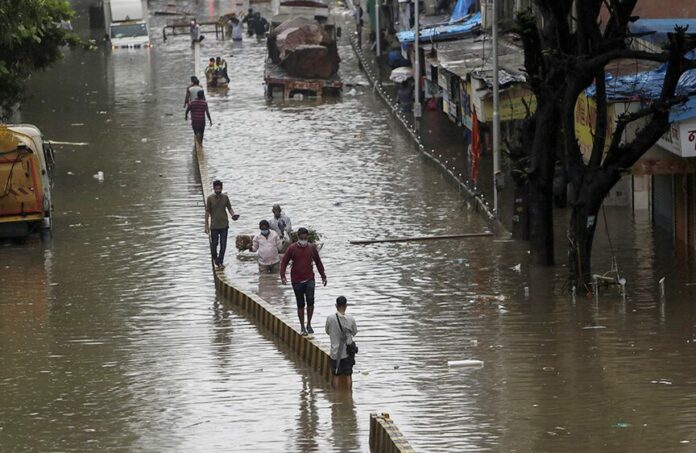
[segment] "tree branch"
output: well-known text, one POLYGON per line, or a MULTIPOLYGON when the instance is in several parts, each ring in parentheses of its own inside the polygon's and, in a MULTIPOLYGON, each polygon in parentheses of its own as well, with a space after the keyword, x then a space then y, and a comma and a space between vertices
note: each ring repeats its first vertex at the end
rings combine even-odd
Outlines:
POLYGON ((596 97, 597 107, 596 116, 596 124, 592 151, 588 166, 593 170, 598 169, 602 161, 606 142, 606 138, 608 126, 607 113, 606 83, 605 78, 605 71, 602 69, 596 73, 595 79, 597 88, 596 97))
MULTIPOLYGON (((626 169, 631 167, 669 128, 669 116, 671 107, 683 99, 675 95, 681 75, 687 70, 687 61, 684 57, 686 50, 685 35, 686 29, 682 27, 676 27, 676 32, 668 34, 670 42, 670 48, 666 71, 660 98, 652 104, 652 119, 639 131, 630 143, 620 146, 620 138, 613 137, 611 154, 605 160, 605 168, 626 169)), ((635 119, 649 115, 651 112, 638 111, 631 115, 635 119)), ((624 124, 621 128, 617 128, 617 133, 624 130, 629 121, 624 120, 624 124)))

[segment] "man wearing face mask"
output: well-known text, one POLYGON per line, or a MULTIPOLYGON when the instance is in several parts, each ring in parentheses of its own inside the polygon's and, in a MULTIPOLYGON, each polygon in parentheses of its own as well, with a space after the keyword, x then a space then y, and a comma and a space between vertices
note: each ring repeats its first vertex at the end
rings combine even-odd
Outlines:
POLYGON ((259 224, 260 232, 253 239, 250 249, 253 252, 258 252, 258 263, 260 273, 273 273, 278 272, 278 265, 280 260, 279 251, 282 246, 282 241, 275 231, 271 230, 267 220, 262 220, 259 224))
POLYGON ((308 242, 309 231, 305 228, 298 228, 298 241, 289 246, 281 261, 280 268, 280 277, 283 284, 287 284, 286 273, 287 266, 292 260, 291 273, 291 280, 297 303, 298 316, 300 321, 302 335, 314 334, 311 323, 314 307, 314 298, 315 284, 313 266, 314 261, 321 276, 323 285, 326 286, 327 280, 322 262, 316 247, 308 242), (305 329, 305 322, 304 309, 307 304, 307 325, 305 329))
POLYGON ((229 228, 229 224, 226 209, 234 221, 238 220, 239 215, 235 214, 227 194, 222 193, 223 183, 219 180, 214 180, 213 185, 214 193, 208 196, 206 203, 205 226, 205 232, 210 234, 211 255, 214 262, 218 269, 224 269, 223 261, 226 249, 227 237, 229 228), (220 249, 218 254, 218 241, 220 245, 220 249))

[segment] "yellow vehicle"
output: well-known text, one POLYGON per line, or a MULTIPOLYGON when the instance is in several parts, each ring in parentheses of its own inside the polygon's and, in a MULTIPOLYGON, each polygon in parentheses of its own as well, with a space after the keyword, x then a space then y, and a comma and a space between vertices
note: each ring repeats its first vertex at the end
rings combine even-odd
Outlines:
POLYGON ((40 130, 36 126, 25 124, 16 125, 0 125, 0 237, 20 237, 51 228, 52 205, 50 192, 52 171, 54 164, 54 153, 50 143, 45 142, 40 130))

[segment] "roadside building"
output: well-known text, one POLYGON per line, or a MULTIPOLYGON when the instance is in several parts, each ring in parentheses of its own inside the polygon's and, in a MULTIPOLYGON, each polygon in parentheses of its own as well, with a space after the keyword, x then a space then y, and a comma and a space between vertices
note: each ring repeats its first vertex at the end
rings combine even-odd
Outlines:
MULTIPOLYGON (((637 221, 650 223, 661 232, 672 237, 676 252, 692 253, 696 251, 696 97, 692 96, 686 104, 673 108, 670 118, 671 124, 670 130, 631 168, 629 173, 613 189, 605 205, 630 207, 637 221)), ((619 61, 606 69, 613 75, 607 84, 609 134, 613 134, 613 128, 620 114, 640 110, 649 100, 658 98, 662 86, 664 75, 661 67, 641 67, 645 62, 619 61)), ((632 26, 633 33, 650 33, 634 43, 638 49, 659 50, 676 24, 689 26, 691 30, 696 30, 696 19, 641 19, 632 26)), ((589 151, 592 145, 596 111, 592 87, 585 96, 581 96, 576 106, 576 134, 582 148, 589 151)), ((678 94, 696 94, 696 69, 686 73, 680 80, 678 94)), ((625 130, 624 141, 631 140, 643 122, 638 122, 625 130)), ((692 52, 689 58, 696 59, 696 52, 692 52)))

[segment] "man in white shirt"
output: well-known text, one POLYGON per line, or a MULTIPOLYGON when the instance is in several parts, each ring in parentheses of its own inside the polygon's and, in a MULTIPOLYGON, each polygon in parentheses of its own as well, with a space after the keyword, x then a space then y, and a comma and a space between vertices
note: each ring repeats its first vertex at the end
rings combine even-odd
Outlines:
POLYGON ((253 239, 250 249, 253 252, 258 252, 258 263, 260 273, 278 273, 279 269, 278 265, 280 260, 279 251, 282 247, 282 241, 275 231, 271 230, 267 220, 262 220, 259 224, 260 232, 253 239))
POLYGON ((355 363, 355 354, 349 352, 349 345, 353 344, 353 338, 358 331, 354 317, 345 314, 347 306, 347 299, 343 296, 339 296, 336 301, 336 306, 337 312, 327 317, 325 327, 325 331, 330 337, 331 343, 329 365, 331 373, 331 383, 334 388, 339 388, 352 389, 352 378, 353 366, 355 363))

